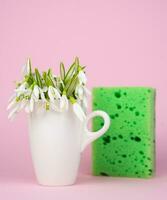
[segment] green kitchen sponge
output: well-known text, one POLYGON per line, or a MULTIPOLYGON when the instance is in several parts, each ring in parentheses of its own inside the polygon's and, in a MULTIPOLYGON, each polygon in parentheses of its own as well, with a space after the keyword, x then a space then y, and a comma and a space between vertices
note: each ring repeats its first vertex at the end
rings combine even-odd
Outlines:
MULTIPOLYGON (((154 174, 155 152, 155 139, 154 135, 155 129, 155 89, 143 87, 125 87, 105 88, 93 88, 93 110, 102 110, 108 113, 111 119, 111 125, 108 131, 101 137, 92 143, 92 167, 93 175, 114 176, 139 177, 144 177, 142 178, 150 177, 154 174)), ((93 119, 93 131, 96 131, 101 128, 104 124, 102 119, 99 117, 93 119)))

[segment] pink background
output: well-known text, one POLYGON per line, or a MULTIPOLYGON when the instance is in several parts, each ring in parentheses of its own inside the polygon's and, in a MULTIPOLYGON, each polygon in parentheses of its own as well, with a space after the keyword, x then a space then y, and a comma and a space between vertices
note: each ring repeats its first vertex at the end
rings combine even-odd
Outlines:
POLYGON ((144 197, 148 199, 166 199, 167 191, 167 123, 164 122, 167 118, 167 95, 166 91, 167 77, 167 1, 162 0, 72 0, 0 0, 0 92, 1 90, 0 102, 0 199, 6 200, 11 199, 23 200, 34 199, 57 199, 55 197, 79 199, 101 199, 105 196, 105 199, 140 199, 144 197), (90 147, 84 152, 82 159, 79 177, 76 185, 68 187, 50 188, 37 185, 33 171, 29 149, 27 123, 26 116, 24 113, 19 115, 16 120, 12 123, 8 121, 6 109, 8 97, 10 96, 14 87, 13 80, 18 80, 21 76, 21 68, 27 57, 31 57, 34 65, 41 69, 45 69, 49 66, 53 67, 56 73, 58 72, 58 64, 62 59, 66 64, 70 64, 75 55, 79 56, 82 63, 87 66, 88 86, 90 89, 94 86, 117 86, 121 85, 128 86, 151 86, 157 88, 157 174, 155 178, 149 180, 120 178, 95 177, 91 176, 90 147))

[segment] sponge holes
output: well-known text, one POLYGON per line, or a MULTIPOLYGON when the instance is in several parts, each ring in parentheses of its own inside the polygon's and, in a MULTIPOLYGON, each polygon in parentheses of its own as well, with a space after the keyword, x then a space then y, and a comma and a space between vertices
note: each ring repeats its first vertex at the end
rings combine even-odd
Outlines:
POLYGON ((140 114, 139 110, 138 112, 137 110, 135 113, 136 116, 139 116, 140 114))
POLYGON ((98 106, 96 102, 93 103, 93 104, 96 108, 98 106))
POLYGON ((132 135, 130 139, 136 142, 141 142, 141 138, 137 136, 135 136, 133 137, 132 135))
POLYGON ((117 113, 115 114, 111 114, 109 115, 111 119, 114 119, 119 117, 119 114, 117 113))
POLYGON ((122 97, 122 93, 125 97, 127 96, 127 92, 125 90, 123 93, 123 90, 121 94, 121 91, 116 91, 114 94, 115 97, 117 98, 121 98, 122 97))
POLYGON ((116 104, 117 109, 120 110, 122 107, 120 104, 116 104))
POLYGON ((121 98, 121 92, 120 91, 116 91, 114 94, 115 97, 117 98, 121 98))
POLYGON ((109 135, 105 136, 101 139, 103 139, 103 144, 105 145, 109 143, 110 143, 111 139, 109 135))

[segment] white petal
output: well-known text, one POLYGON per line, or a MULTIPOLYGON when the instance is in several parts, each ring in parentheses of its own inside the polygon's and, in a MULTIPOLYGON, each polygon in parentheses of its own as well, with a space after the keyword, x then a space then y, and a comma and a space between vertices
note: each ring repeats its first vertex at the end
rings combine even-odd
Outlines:
POLYGON ((82 121, 86 119, 86 116, 80 105, 78 103, 74 103, 73 106, 73 110, 74 112, 81 121, 82 121))
POLYGON ((14 98, 9 104, 7 107, 7 111, 8 110, 15 106, 16 105, 17 105, 16 99, 14 98))
POLYGON ((26 106, 27 102, 27 100, 23 100, 20 104, 20 106, 19 110, 21 110, 26 106))
POLYGON ((79 99, 81 99, 82 101, 84 93, 83 88, 81 85, 78 90, 78 95, 79 99))
POLYGON ((40 87, 39 89, 40 95, 43 102, 46 102, 46 99, 43 91, 40 87))
POLYGON ((16 112, 10 112, 8 116, 9 121, 10 120, 13 120, 16 116, 16 112))
POLYGON ((88 106, 87 98, 85 96, 83 99, 83 105, 86 109, 88 106))
POLYGON ((35 84, 32 95, 34 100, 36 101, 34 102, 38 102, 39 98, 39 92, 40 94, 39 87, 36 85, 35 84))
POLYGON ((54 94, 55 94, 55 98, 58 99, 61 97, 59 91, 55 88, 53 88, 54 94))
POLYGON ((53 89, 50 85, 48 91, 48 95, 49 97, 51 102, 53 103, 54 101, 53 89))
POLYGON ((12 101, 14 101, 12 100, 16 98, 16 94, 14 93, 15 94, 11 95, 8 101, 10 103, 12 101))
POLYGON ((51 102, 50 105, 51 109, 57 112, 61 112, 61 111, 58 107, 55 102, 51 102))
POLYGON ((39 99, 39 89, 37 85, 35 85, 34 88, 33 93, 36 99, 39 99))
POLYGON ((91 95, 91 92, 87 87, 83 86, 84 90, 86 94, 91 95))
POLYGON ((10 113, 9 112, 8 119, 13 119, 16 114, 17 113, 19 108, 19 104, 17 105, 16 105, 10 113))
POLYGON ((45 86, 42 90, 43 92, 47 92, 48 90, 49 89, 45 86))
POLYGON ((16 91, 24 91, 25 90, 27 85, 25 81, 24 83, 22 83, 17 89, 16 87, 16 91))
POLYGON ((78 75, 78 76, 80 83, 86 84, 87 80, 85 73, 81 70, 78 75))
POLYGON ((60 100, 60 109, 63 109, 65 106, 65 101, 62 95, 62 98, 60 100))
POLYGON ((32 92, 32 90, 30 89, 26 89, 25 93, 23 94, 26 96, 30 97, 30 96, 32 92))
POLYGON ((26 87, 26 83, 23 83, 23 84, 19 86, 19 87, 15 89, 16 95, 17 97, 21 95, 21 94, 25 94, 27 90, 26 87))
POLYGON ((66 110, 64 111, 68 110, 68 100, 66 96, 67 95, 62 95, 61 99, 60 100, 60 108, 62 111, 66 110))

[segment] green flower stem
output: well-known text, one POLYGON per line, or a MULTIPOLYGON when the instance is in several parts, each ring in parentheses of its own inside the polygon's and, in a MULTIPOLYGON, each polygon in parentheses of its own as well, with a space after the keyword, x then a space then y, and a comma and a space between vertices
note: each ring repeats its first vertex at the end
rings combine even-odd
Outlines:
POLYGON ((31 59, 29 57, 27 61, 29 64, 30 70, 29 75, 33 74, 32 73, 32 68, 31 59))
POLYGON ((72 104, 76 103, 76 99, 74 97, 70 96, 69 99, 72 104))
POLYGON ((65 90, 63 90, 62 95, 66 95, 67 94, 65 90))
POLYGON ((50 107, 49 102, 46 102, 45 106, 46 110, 49 110, 50 107))

